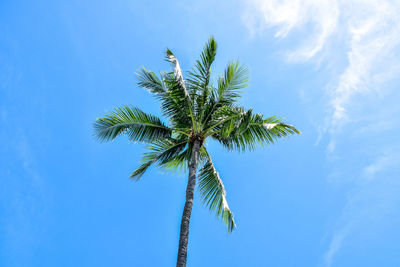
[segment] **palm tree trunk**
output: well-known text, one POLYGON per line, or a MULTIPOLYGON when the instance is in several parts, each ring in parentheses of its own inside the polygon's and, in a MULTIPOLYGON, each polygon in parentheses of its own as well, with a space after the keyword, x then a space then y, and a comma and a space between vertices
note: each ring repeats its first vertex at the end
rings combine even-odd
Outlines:
POLYGON ((195 187, 196 179, 196 172, 198 163, 198 159, 200 147, 200 141, 196 139, 193 143, 193 150, 191 162, 189 166, 189 174, 187 187, 186 192, 186 200, 181 221, 181 225, 180 234, 178 254, 177 263, 176 267, 186 267, 187 252, 189 231, 189 225, 190 219, 193 203, 193 199, 195 187))

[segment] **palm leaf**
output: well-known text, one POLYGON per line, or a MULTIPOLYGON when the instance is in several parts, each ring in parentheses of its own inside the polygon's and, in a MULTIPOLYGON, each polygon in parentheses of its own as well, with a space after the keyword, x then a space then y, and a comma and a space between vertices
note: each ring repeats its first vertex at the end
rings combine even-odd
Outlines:
POLYGON ((152 164, 156 163, 161 166, 177 155, 186 148, 188 142, 184 138, 183 140, 168 138, 170 139, 155 140, 148 148, 150 151, 143 154, 142 159, 143 164, 138 167, 131 175, 130 177, 139 180, 141 177, 152 164))
MULTIPOLYGON (((170 83, 175 86, 169 86, 168 89, 169 93, 174 94, 174 97, 177 98, 179 97, 179 100, 184 99, 188 102, 184 105, 181 106, 183 107, 187 107, 189 112, 189 116, 191 119, 193 128, 196 130, 197 127, 193 111, 193 104, 190 96, 187 90, 185 82, 183 78, 182 71, 178 60, 175 56, 171 51, 172 50, 167 49, 166 52, 166 59, 174 65, 174 69, 173 76, 169 76, 169 77, 173 77, 175 79, 168 79, 166 80, 170 82, 172 81, 174 83, 170 83), (185 96, 181 96, 180 92, 183 91, 184 95, 185 96), (171 90, 174 89, 176 90, 171 90)), ((182 114, 184 114, 181 109, 180 112, 182 114)), ((177 110, 179 114, 179 110, 175 109, 176 112, 177 110)))
POLYGON ((97 119, 94 125, 96 136, 102 141, 109 141, 114 139, 121 134, 127 134, 131 141, 142 141, 149 142, 161 138, 171 137, 172 130, 165 125, 158 117, 146 113, 135 107, 124 106, 116 108, 114 112, 112 112, 104 117, 97 119))
MULTIPOLYGON (((163 162, 162 167, 168 170, 176 171, 180 172, 184 172, 188 171, 189 164, 191 160, 192 156, 192 147, 189 143, 185 150, 167 160, 167 161, 163 162)), ((208 158, 208 155, 206 150, 204 146, 203 145, 200 149, 198 164, 200 165, 205 162, 208 158)))
POLYGON ((245 66, 241 66, 237 60, 236 62, 232 62, 228 64, 224 72, 224 76, 220 77, 218 81, 218 90, 219 102, 223 102, 229 104, 235 102, 240 95, 240 90, 247 87, 248 77, 248 71, 245 66))
POLYGON ((218 79, 218 88, 210 92, 210 95, 207 107, 204 110, 204 115, 202 120, 203 124, 209 124, 209 122, 217 111, 225 106, 232 106, 240 95, 241 89, 247 87, 248 75, 248 69, 244 66, 240 66, 239 61, 228 63, 223 76, 218 79))
POLYGON ((208 154, 208 158, 206 162, 202 167, 199 172, 199 190, 203 199, 203 203, 213 212, 215 212, 217 216, 222 218, 228 226, 228 232, 230 232, 236 227, 233 214, 230 209, 227 202, 225 189, 222 181, 219 175, 214 166, 210 156, 208 154))
POLYGON ((263 119, 262 115, 258 114, 252 114, 249 117, 249 111, 241 116, 236 117, 231 120, 235 120, 234 129, 230 131, 228 135, 224 133, 224 129, 229 122, 225 122, 220 128, 221 129, 213 132, 212 137, 220 142, 225 147, 229 150, 236 150, 243 151, 247 149, 250 150, 254 150, 257 145, 273 144, 276 139, 286 137, 293 134, 301 134, 294 126, 284 123, 281 119, 274 116, 266 119, 263 119))
POLYGON ((198 118, 201 122, 201 118, 203 115, 203 111, 211 89, 210 85, 209 87, 211 76, 211 66, 215 58, 217 50, 217 45, 213 37, 210 37, 203 50, 200 56, 200 60, 196 60, 193 70, 189 74, 189 80, 188 78, 189 85, 192 89, 192 97, 196 98, 194 102, 196 106, 196 113, 198 118), (198 90, 199 92, 197 96, 198 90))
POLYGON ((147 90, 152 93, 159 94, 164 94, 166 91, 165 87, 162 80, 153 72, 149 71, 143 67, 142 67, 136 75, 138 79, 139 80, 137 84, 141 87, 146 89, 147 90))
POLYGON ((166 52, 166 59, 174 65, 174 75, 182 88, 184 89, 184 92, 187 97, 189 97, 189 96, 183 76, 181 68, 178 60, 175 56, 171 51, 172 50, 167 49, 166 52))

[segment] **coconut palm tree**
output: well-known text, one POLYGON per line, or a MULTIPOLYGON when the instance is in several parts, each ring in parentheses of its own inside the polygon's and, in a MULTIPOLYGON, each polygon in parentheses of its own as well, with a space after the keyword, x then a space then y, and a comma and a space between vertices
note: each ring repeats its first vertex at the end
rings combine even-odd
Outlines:
POLYGON ((123 134, 127 135, 131 141, 148 143, 148 152, 144 153, 142 159, 142 164, 131 174, 131 178, 138 180, 152 164, 167 169, 188 171, 188 181, 186 191, 186 199, 181 220, 177 267, 186 266, 189 229, 189 224, 193 203, 193 198, 197 176, 199 184, 198 188, 205 205, 226 223, 228 232, 232 231, 235 227, 234 217, 227 203, 225 189, 221 179, 206 148, 205 143, 208 138, 218 141, 225 149, 239 151, 252 150, 258 145, 272 144, 278 138, 300 132, 293 126, 285 123, 279 118, 274 116, 266 118, 259 114, 239 106, 237 102, 240 96, 240 90, 247 86, 247 69, 236 62, 229 63, 224 72, 213 85, 211 75, 211 66, 216 56, 217 44, 212 36, 207 43, 191 71, 187 72, 187 78, 184 79, 178 60, 170 50, 166 49, 166 58, 173 66, 173 71, 156 74, 144 68, 137 73, 138 85, 148 91, 161 102, 161 109, 164 116, 169 119, 167 124, 159 118, 149 114, 136 107, 123 106, 118 108, 104 117, 97 119, 94 126, 97 137, 103 141, 110 141, 123 134))

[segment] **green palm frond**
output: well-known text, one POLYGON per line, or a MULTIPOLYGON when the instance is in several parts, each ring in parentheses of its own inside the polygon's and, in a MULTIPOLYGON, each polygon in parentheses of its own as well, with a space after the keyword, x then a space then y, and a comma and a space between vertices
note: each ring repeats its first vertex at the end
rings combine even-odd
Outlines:
POLYGON ((208 154, 208 159, 202 167, 199 172, 199 190, 203 199, 203 203, 211 210, 209 211, 215 212, 217 216, 222 218, 228 226, 228 232, 230 232, 236 227, 233 214, 230 209, 227 202, 225 189, 222 181, 219 175, 214 166, 210 156, 208 154))
POLYGON ((185 150, 178 154, 168 159, 167 161, 163 162, 162 167, 168 170, 182 172, 186 172, 188 169, 189 164, 192 157, 192 147, 189 143, 185 150))
POLYGON ((165 74, 165 82, 168 89, 166 93, 159 96, 161 103, 161 108, 164 116, 168 117, 170 122, 171 127, 179 129, 187 129, 190 131, 193 127, 192 119, 190 115, 190 106, 188 105, 188 101, 181 87, 172 74, 165 74))
POLYGON ((184 99, 188 102, 181 107, 187 107, 189 112, 189 116, 191 119, 193 128, 196 132, 197 127, 193 111, 193 104, 190 96, 187 90, 186 84, 184 80, 178 59, 175 56, 171 51, 172 50, 167 49, 166 52, 166 59, 174 65, 174 70, 173 75, 168 76, 175 78, 173 79, 167 79, 167 81, 172 82, 168 88, 169 93, 173 94, 177 99, 179 96, 179 100, 184 99), (180 92, 183 92, 183 97, 180 92), (175 90, 170 90, 173 89, 175 90))
POLYGON ((153 93, 155 97, 161 101, 162 110, 164 115, 170 119, 171 125, 174 128, 181 128, 179 129, 191 128, 192 121, 189 115, 190 113, 187 97, 185 90, 181 85, 181 81, 175 77, 174 73, 161 73, 160 78, 154 73, 143 68, 136 74, 139 81, 137 84, 151 93, 153 93))
POLYGON ((174 76, 180 85, 184 90, 185 95, 188 97, 189 97, 189 95, 186 86, 183 76, 181 68, 178 60, 172 52, 171 50, 167 49, 166 52, 166 59, 171 63, 174 65, 174 76))
POLYGON ((199 121, 203 115, 203 110, 209 95, 210 91, 213 87, 210 87, 211 71, 211 66, 215 58, 217 50, 217 45, 213 37, 211 37, 206 44, 200 56, 200 60, 196 60, 193 70, 189 74, 188 83, 191 88, 192 94, 195 99, 196 113, 199 121))
MULTIPOLYGON (((245 118, 243 117, 248 117, 247 111, 243 108, 230 105, 223 105, 214 112, 212 117, 210 118, 205 126, 205 133, 207 137, 217 132, 221 132, 222 130, 226 130, 230 124, 233 128, 235 123, 236 125, 245 118)), ((251 109, 249 112, 251 113, 251 109)))
POLYGON ((215 58, 217 50, 217 45, 213 37, 211 37, 206 44, 200 56, 200 60, 196 60, 193 70, 189 74, 189 78, 188 80, 192 86, 198 87, 198 89, 204 89, 208 84, 210 80, 211 66, 215 58))
POLYGON ((218 90, 214 87, 210 87, 210 89, 208 93, 208 97, 207 101, 202 109, 202 115, 199 119, 201 124, 204 128, 206 128, 213 116, 216 111, 225 105, 221 102, 219 102, 218 94, 218 90))
POLYGON ((188 142, 186 139, 179 139, 167 138, 169 139, 155 140, 148 148, 149 152, 143 154, 142 161, 143 163, 132 173, 130 177, 139 180, 140 178, 151 165, 156 163, 160 166, 162 166, 168 162, 172 158, 178 155, 183 151, 184 151, 187 146, 188 142))
POLYGON ((232 121, 228 121, 221 125, 221 126, 218 130, 214 131, 212 137, 220 142, 225 147, 229 150, 236 150, 243 151, 247 149, 252 151, 258 145, 262 146, 266 144, 273 144, 276 139, 288 136, 294 134, 301 134, 294 126, 285 123, 279 118, 274 116, 266 119, 263 119, 262 115, 258 114, 251 114, 251 110, 242 114, 243 115, 232 119, 232 121), (225 128, 229 128, 229 133, 226 132, 225 128))
POLYGON ((109 141, 114 139, 121 134, 127 134, 131 141, 148 142, 162 138, 167 138, 171 136, 172 130, 168 127, 157 117, 144 112, 138 108, 134 107, 123 106, 116 108, 114 112, 112 112, 104 117, 96 119, 94 125, 96 136, 103 141, 109 141))
MULTIPOLYGON (((175 156, 170 158, 167 162, 166 160, 162 165, 162 167, 168 170, 176 171, 180 172, 184 172, 188 171, 188 167, 192 157, 192 147, 189 143, 185 150, 175 156)), ((203 164, 208 158, 208 154, 204 146, 203 145, 200 149, 199 157, 198 162, 199 165, 203 164)))
POLYGON ((230 106, 234 105, 237 99, 240 95, 241 89, 247 87, 248 75, 248 69, 244 66, 240 66, 239 61, 229 63, 224 72, 224 76, 220 77, 218 80, 218 87, 210 91, 209 97, 208 104, 204 109, 203 113, 202 120, 203 125, 209 124, 210 121, 214 115, 217 111, 225 106, 230 106))
POLYGON ((223 102, 227 104, 234 103, 240 95, 240 90, 247 87, 248 77, 248 71, 245 66, 241 66, 237 60, 236 62, 232 62, 228 64, 224 72, 224 76, 220 77, 218 81, 218 92, 219 102, 223 102))
POLYGON ((163 80, 158 77, 155 73, 148 70, 143 67, 136 74, 136 75, 138 79, 139 80, 137 84, 141 87, 147 90, 151 93, 159 94, 163 94, 167 91, 163 83, 163 80))

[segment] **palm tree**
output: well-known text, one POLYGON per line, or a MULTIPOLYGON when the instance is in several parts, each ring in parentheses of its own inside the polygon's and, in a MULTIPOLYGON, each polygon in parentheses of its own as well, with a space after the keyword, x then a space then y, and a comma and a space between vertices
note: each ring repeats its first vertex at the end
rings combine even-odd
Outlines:
POLYGON ((153 94, 161 103, 161 109, 169 123, 165 123, 159 118, 144 112, 139 108, 126 106, 118 107, 112 112, 104 117, 97 119, 94 125, 97 137, 103 141, 109 141, 115 139, 118 135, 126 134, 131 141, 148 143, 148 153, 143 153, 142 164, 131 174, 131 178, 138 180, 152 164, 170 170, 188 170, 188 179, 185 203, 181 222, 177 267, 186 266, 189 226, 196 180, 198 174, 199 184, 198 188, 205 205, 226 223, 229 233, 235 228, 234 216, 227 203, 225 189, 221 179, 206 148, 205 143, 208 138, 218 141, 225 149, 242 151, 252 150, 258 145, 274 143, 275 139, 300 132, 293 126, 282 122, 282 120, 274 116, 265 118, 260 114, 253 113, 252 109, 247 110, 237 105, 237 101, 240 95, 240 90, 247 86, 247 69, 236 62, 232 62, 227 65, 223 76, 219 77, 214 86, 211 77, 211 66, 216 56, 217 44, 212 36, 207 43, 191 71, 187 72, 187 79, 183 78, 182 71, 175 55, 167 48, 166 53, 166 58, 174 67, 173 71, 156 74, 142 67, 137 76, 139 81, 138 85, 153 94))

